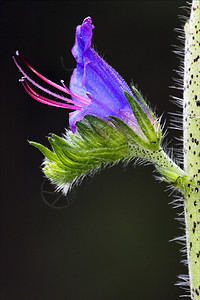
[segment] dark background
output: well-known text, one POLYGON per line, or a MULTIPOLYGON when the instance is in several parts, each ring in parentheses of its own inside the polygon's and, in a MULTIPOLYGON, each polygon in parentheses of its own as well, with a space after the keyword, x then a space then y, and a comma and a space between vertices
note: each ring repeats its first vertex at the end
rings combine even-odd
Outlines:
MULTIPOLYGON (((173 70, 179 68, 179 59, 173 52, 173 44, 180 45, 174 28, 181 27, 182 23, 178 16, 185 13, 180 5, 186 5, 186 1, 22 1, 0 1, 1 54, 1 150, 2 192, 1 203, 1 299, 6 300, 67 300, 89 300, 176 299, 182 291, 174 285, 177 275, 187 271, 181 264, 180 246, 168 241, 180 233, 179 224, 174 220, 177 212, 168 204, 171 200, 165 184, 157 182, 152 175, 153 167, 134 167, 132 163, 124 170, 121 165, 103 171, 88 183, 84 181, 76 190, 75 202, 66 209, 56 210, 46 205, 42 199, 41 188, 43 177, 40 167, 43 158, 40 152, 28 145, 27 138, 48 145, 46 137, 51 132, 61 135, 68 124, 68 111, 43 105, 30 99, 18 82, 20 75, 12 61, 12 56, 18 49, 30 63, 40 72, 58 83, 61 78, 68 82, 71 72, 64 70, 63 65, 70 70, 76 66, 70 51, 74 42, 75 27, 90 14, 95 25, 93 41, 95 48, 123 77, 128 83, 132 81, 138 84, 140 89, 160 115, 164 112, 164 118, 169 118, 167 112, 177 110, 176 106, 169 101, 171 94, 181 96, 181 92, 172 90, 168 87, 174 84, 172 77, 177 77, 173 70)), ((179 132, 169 130, 168 141, 179 132)))

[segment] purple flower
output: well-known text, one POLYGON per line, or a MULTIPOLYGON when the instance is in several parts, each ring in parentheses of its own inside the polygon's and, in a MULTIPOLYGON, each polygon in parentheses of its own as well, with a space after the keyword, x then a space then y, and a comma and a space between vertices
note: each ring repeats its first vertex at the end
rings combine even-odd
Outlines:
POLYGON ((24 72, 14 57, 13 58, 18 68, 23 75, 21 82, 25 89, 31 97, 40 102, 50 105, 75 110, 69 113, 69 124, 73 134, 76 130, 76 122, 81 120, 86 115, 93 115, 97 117, 106 119, 111 116, 119 118, 124 122, 135 132, 142 137, 145 138, 143 133, 134 115, 130 105, 125 96, 124 91, 125 91, 139 103, 143 110, 148 116, 152 124, 154 124, 154 120, 149 112, 135 97, 135 96, 124 81, 115 70, 108 65, 94 50, 91 46, 92 32, 94 25, 92 25, 91 18, 87 16, 81 25, 77 26, 76 31, 75 43, 72 49, 72 53, 76 61, 77 65, 71 77, 69 90, 65 85, 63 81, 61 81, 62 85, 57 84, 48 79, 32 68, 18 52, 16 52, 17 56, 21 58, 24 63, 40 78, 53 87, 65 94, 65 95, 60 95, 45 88, 36 82, 24 72), (50 98, 47 98, 37 93, 29 84, 29 83, 50 96, 50 98), (67 98, 71 95, 71 99, 67 98))

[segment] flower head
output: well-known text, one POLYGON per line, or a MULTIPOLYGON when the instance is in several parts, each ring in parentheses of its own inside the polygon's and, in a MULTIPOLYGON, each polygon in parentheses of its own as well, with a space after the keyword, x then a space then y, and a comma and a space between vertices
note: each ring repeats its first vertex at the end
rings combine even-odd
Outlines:
POLYGON ((86 115, 90 115, 109 120, 111 116, 119 119, 124 123, 143 140, 147 142, 148 138, 145 133, 130 103, 130 99, 138 104, 146 117, 148 124, 145 124, 156 132, 156 136, 159 127, 155 118, 142 98, 136 89, 132 91, 118 73, 101 58, 94 50, 91 46, 91 42, 94 26, 89 16, 83 20, 82 25, 77 26, 76 30, 75 43, 72 49, 72 53, 75 59, 77 64, 71 77, 69 89, 65 85, 63 80, 61 80, 62 85, 53 82, 42 75, 26 62, 24 58, 20 55, 18 51, 16 53, 29 68, 33 72, 41 79, 51 86, 64 94, 62 95, 49 90, 37 83, 23 70, 14 57, 15 63, 23 75, 21 82, 28 94, 37 101, 53 106, 75 110, 69 113, 69 125, 74 134, 76 130, 76 122, 81 120, 86 115), (30 85, 30 83, 35 87, 41 91, 48 94, 48 98, 43 96, 34 90, 30 85))
POLYGON ((23 76, 20 81, 27 92, 31 97, 40 102, 49 105, 74 110, 69 115, 69 124, 71 129, 61 138, 55 135, 49 136, 49 141, 52 147, 52 151, 40 144, 33 142, 30 143, 39 149, 46 157, 43 166, 43 171, 48 178, 60 189, 66 194, 68 189, 80 178, 103 165, 115 163, 120 160, 126 161, 134 157, 144 158, 150 161, 154 155, 154 151, 159 150, 161 138, 161 132, 159 123, 154 115, 138 91, 135 87, 130 88, 114 69, 107 64, 94 50, 91 46, 92 32, 94 25, 92 25, 91 18, 87 17, 76 29, 75 43, 72 49, 72 53, 76 61, 76 66, 71 77, 69 89, 61 79, 62 86, 48 79, 33 68, 17 51, 16 54, 18 58, 13 57, 15 63, 23 76), (46 83, 50 86, 51 90, 46 88, 37 82, 25 72, 18 62, 19 58, 38 78, 46 83), (56 91, 52 91, 53 87, 56 91))

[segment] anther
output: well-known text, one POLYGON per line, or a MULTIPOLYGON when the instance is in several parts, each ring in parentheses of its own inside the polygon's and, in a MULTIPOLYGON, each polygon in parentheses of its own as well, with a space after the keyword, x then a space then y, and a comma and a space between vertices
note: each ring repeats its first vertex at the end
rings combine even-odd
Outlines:
POLYGON ((24 76, 20 78, 19 81, 20 82, 24 82, 26 78, 25 76, 24 76))

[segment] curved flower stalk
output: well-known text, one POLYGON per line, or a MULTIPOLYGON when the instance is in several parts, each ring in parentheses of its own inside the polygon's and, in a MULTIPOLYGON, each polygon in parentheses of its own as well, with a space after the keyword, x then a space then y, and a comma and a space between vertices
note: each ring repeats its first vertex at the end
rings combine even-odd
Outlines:
POLYGON ((153 162, 166 181, 177 185, 177 181, 184 176, 184 172, 164 153, 160 145, 162 137, 160 125, 159 121, 150 109, 139 92, 135 87, 130 88, 113 68, 112 68, 95 52, 91 46, 92 32, 94 25, 92 25, 91 18, 87 17, 76 29, 75 43, 72 49, 72 53, 77 63, 76 68, 73 72, 68 89, 62 80, 62 85, 57 84, 48 79, 37 71, 16 51, 16 54, 23 64, 31 70, 37 77, 45 82, 51 87, 62 93, 62 95, 45 88, 30 77, 19 64, 15 56, 13 58, 16 65, 23 75, 21 82, 24 88, 31 97, 42 103, 63 108, 75 110, 69 114, 69 124, 72 131, 67 131, 66 135, 62 138, 55 135, 49 138, 53 151, 52 151, 37 143, 31 142, 31 144, 37 147, 46 157, 43 168, 44 174, 66 194, 69 187, 79 178, 81 178, 90 171, 98 168, 103 165, 116 162, 120 160, 129 160, 134 157, 138 157, 153 162), (48 98, 42 94, 48 94, 48 98))

